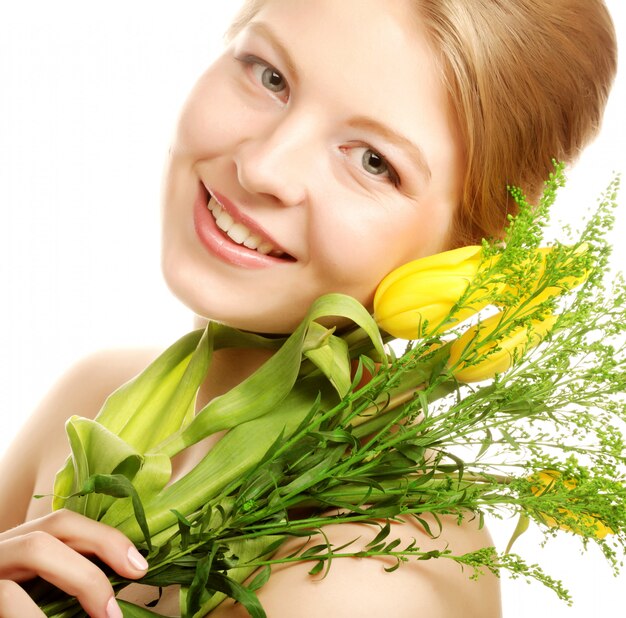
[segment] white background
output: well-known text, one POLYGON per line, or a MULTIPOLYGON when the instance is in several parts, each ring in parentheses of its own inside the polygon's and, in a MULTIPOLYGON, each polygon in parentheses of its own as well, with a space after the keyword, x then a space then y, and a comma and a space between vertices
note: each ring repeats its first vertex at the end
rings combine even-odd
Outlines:
MULTIPOLYGON (((221 46, 221 34, 239 3, 213 0, 85 2, 81 0, 23 0, 0 6, 0 453, 49 387, 68 366, 86 354, 105 347, 166 345, 192 327, 189 312, 170 296, 161 280, 159 268, 159 177, 176 115, 189 88, 221 46)), ((543 549, 536 548, 537 535, 532 531, 519 541, 516 550, 566 581, 577 603, 570 609, 538 585, 504 581, 505 618, 531 615, 570 618, 586 616, 626 615, 623 597, 626 575, 614 580, 602 559, 594 552, 580 556, 578 544, 567 536, 543 549)), ((569 189, 562 193, 557 218, 575 222, 606 185, 613 170, 625 171, 626 132, 624 118, 626 69, 621 69, 601 135, 570 175, 569 189)), ((625 264, 626 215, 623 195, 616 228, 614 263, 621 270, 625 264)), ((621 41, 626 41, 626 7, 621 0, 609 0, 621 41)), ((502 549, 515 522, 494 523, 493 535, 502 549)))

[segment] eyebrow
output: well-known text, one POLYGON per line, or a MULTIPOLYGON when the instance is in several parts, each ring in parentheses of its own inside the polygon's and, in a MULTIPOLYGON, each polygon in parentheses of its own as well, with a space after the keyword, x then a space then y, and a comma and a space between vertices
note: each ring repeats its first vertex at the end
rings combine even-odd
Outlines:
POLYGON ((422 149, 413 142, 403 135, 374 119, 368 117, 361 116, 350 119, 349 126, 354 128, 369 131, 378 135, 384 140, 391 142, 398 147, 406 152, 415 165, 418 170, 425 175, 427 180, 431 179, 432 173, 422 149))
POLYGON ((281 56, 285 66, 291 77, 296 84, 299 82, 298 78, 299 72, 297 66, 284 43, 280 39, 271 29, 266 23, 259 21, 255 21, 250 24, 248 29, 253 32, 265 38, 277 54, 281 56))

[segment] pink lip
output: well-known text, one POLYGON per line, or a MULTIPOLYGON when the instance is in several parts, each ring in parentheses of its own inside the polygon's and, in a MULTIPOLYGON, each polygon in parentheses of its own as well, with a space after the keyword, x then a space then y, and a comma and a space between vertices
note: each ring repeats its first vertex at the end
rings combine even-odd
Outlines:
MULTIPOLYGON (((217 227, 213 216, 207 207, 210 196, 201 182, 194 205, 194 224, 197 235, 204 247, 212 254, 216 256, 226 263, 245 268, 264 268, 280 264, 284 264, 287 260, 269 255, 264 255, 254 250, 238 244, 233 241, 217 227)), ((236 221, 240 221, 254 233, 269 241, 280 250, 278 245, 252 221, 246 217, 225 197, 213 191, 215 197, 226 210, 236 221)))

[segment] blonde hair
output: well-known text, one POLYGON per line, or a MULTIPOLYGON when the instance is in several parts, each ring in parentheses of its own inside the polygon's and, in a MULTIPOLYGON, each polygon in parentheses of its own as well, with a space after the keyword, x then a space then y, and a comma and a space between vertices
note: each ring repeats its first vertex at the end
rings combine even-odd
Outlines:
MULTIPOLYGON (((531 201, 537 199, 555 159, 570 164, 598 132, 617 64, 616 38, 612 21, 603 0, 414 0, 417 15, 425 26, 439 60, 451 105, 464 142, 466 167, 461 200, 450 243, 457 246, 479 242, 482 237, 500 237, 509 215, 516 210, 506 186, 520 186, 531 201)), ((247 0, 226 36, 233 36, 251 20, 263 4, 263 0, 247 0)))
POLYGON ((602 0, 417 0, 415 4, 439 56, 450 99, 466 147, 466 170, 461 203, 453 234, 454 244, 461 245, 479 241, 483 237, 501 236, 508 214, 514 212, 515 206, 507 190, 507 184, 521 187, 532 202, 540 196, 545 179, 553 169, 553 159, 567 163, 574 161, 599 130, 605 106, 616 69, 616 39, 613 24, 602 0))
POLYGON ((263 4, 263 0, 245 0, 240 10, 231 24, 226 33, 226 40, 230 40, 252 20, 263 4))

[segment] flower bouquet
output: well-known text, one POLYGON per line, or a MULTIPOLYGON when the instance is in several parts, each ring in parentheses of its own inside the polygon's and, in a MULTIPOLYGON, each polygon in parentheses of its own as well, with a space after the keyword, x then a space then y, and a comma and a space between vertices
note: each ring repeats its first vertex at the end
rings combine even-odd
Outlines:
MULTIPOLYGON (((267 338, 213 323, 182 338, 136 378, 111 395, 95 420, 73 417, 66 424, 72 455, 55 479, 54 508, 68 508, 121 529, 145 555, 151 567, 140 582, 159 588, 179 583, 181 616, 203 617, 228 596, 240 602, 254 618, 266 616, 255 594, 271 575, 272 564, 308 561, 313 575, 331 569, 332 560, 350 556, 386 556, 393 559, 392 571, 413 559, 452 560, 467 566, 472 577, 505 569, 516 575, 539 580, 568 601, 569 595, 561 583, 509 551, 512 543, 534 519, 549 534, 574 534, 585 544, 597 543, 616 570, 626 542, 626 497, 623 423, 626 416, 626 286, 620 277, 608 285, 606 230, 610 228, 619 180, 614 179, 580 237, 541 247, 549 209, 564 178, 562 166, 557 166, 537 207, 529 207, 520 191, 511 190, 520 208, 502 241, 461 248, 404 265, 381 282, 374 301, 374 317, 354 299, 334 293, 316 300, 298 328, 286 339, 267 338), (459 556, 447 550, 427 551, 393 538, 391 522, 414 517, 430 535, 439 533, 424 521, 425 516, 468 515, 518 518, 507 550, 488 548, 459 556), (269 360, 245 381, 196 412, 196 394, 209 369, 213 351, 228 347, 261 348, 274 351, 269 360), (366 521, 378 527, 366 548, 307 542, 330 524, 366 521), (224 436, 188 474, 171 483, 171 457, 215 432, 226 430, 224 436), (322 325, 330 315, 352 325, 339 330, 322 325), (276 552, 288 538, 302 541, 292 553, 276 552)), ((69 617, 83 612, 76 601, 40 581, 29 590, 48 616, 69 617)), ((157 616, 150 608, 119 601, 125 616, 157 616)), ((110 574, 116 592, 133 582, 110 574)))

